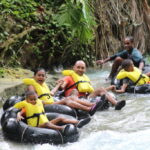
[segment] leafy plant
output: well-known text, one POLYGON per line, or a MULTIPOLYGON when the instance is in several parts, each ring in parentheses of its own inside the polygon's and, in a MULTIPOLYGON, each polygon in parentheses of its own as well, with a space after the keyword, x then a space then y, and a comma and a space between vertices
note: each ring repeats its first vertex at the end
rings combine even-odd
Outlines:
POLYGON ((77 0, 79 1, 71 0, 47 0, 43 1, 33 0, 1 0, 0 5, 0 14, 1 12, 0 21, 1 24, 0 29, 0 54, 2 65, 11 66, 16 66, 21 65, 26 67, 31 66, 35 68, 37 66, 49 67, 55 65, 63 64, 64 65, 72 65, 76 60, 81 59, 85 60, 88 63, 92 62, 94 55, 92 48, 94 36, 93 31, 95 24, 94 17, 91 8, 90 4, 90 0, 77 0), (33 26, 34 29, 27 32, 29 28, 31 30, 33 26), (21 33, 24 36, 20 36, 21 33))
POLYGON ((4 77, 5 71, 3 68, 0 68, 0 77, 4 77))

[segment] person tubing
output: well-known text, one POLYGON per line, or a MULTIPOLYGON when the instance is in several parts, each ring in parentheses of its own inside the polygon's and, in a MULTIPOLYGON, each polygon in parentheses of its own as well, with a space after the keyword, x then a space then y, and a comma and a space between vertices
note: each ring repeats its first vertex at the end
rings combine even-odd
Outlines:
POLYGON ((47 83, 43 83, 43 85, 41 85, 34 80, 35 79, 26 78, 24 80, 23 78, 23 83, 26 85, 30 85, 34 86, 35 89, 37 93, 39 98, 44 101, 45 101, 46 104, 52 104, 54 101, 53 97, 49 94, 50 92, 50 91, 47 85, 45 84, 47 83))
POLYGON ((131 80, 135 83, 137 84, 135 85, 142 85, 148 83, 150 79, 149 78, 149 77, 144 74, 140 74, 142 73, 135 67, 134 66, 134 71, 130 72, 125 71, 124 69, 118 73, 117 77, 116 78, 120 80, 125 78, 129 78, 131 80))
POLYGON ((85 92, 89 93, 92 93, 94 90, 90 83, 90 79, 84 74, 81 76, 80 76, 72 70, 65 70, 61 73, 65 76, 71 76, 76 84, 77 83, 78 83, 77 86, 78 91, 82 93, 87 93, 85 92))

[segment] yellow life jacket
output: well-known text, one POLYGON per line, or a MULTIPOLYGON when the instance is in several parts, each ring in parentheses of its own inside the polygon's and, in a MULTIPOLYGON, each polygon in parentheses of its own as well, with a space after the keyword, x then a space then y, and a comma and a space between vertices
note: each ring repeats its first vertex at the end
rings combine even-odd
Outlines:
POLYGON ((94 90, 90 83, 90 79, 84 74, 81 76, 80 76, 72 70, 65 70, 61 73, 65 76, 71 76, 76 84, 76 82, 80 82, 77 84, 78 91, 80 92, 87 93, 85 92, 89 93, 92 93, 94 90))
POLYGON ((39 98, 42 100, 47 104, 52 104, 54 101, 53 97, 50 95, 50 91, 48 86, 47 86, 45 82, 41 85, 33 79, 29 78, 25 78, 24 80, 23 78, 23 83, 27 85, 32 85, 35 89, 38 95, 39 96, 43 95, 43 96, 39 98), (44 94, 48 94, 46 95, 44 97, 44 94))
POLYGON ((36 104, 34 105, 30 103, 29 104, 26 100, 16 103, 14 106, 15 108, 20 109, 25 108, 26 112, 26 116, 27 118, 30 117, 31 117, 32 118, 27 119, 28 126, 29 125, 35 127, 37 126, 37 121, 38 123, 38 125, 44 124, 44 123, 48 122, 48 119, 45 114, 42 113, 44 113, 44 109, 42 101, 39 99, 37 99, 36 102, 36 104), (33 116, 34 114, 38 114, 40 115, 36 117, 37 116, 33 117, 30 116, 33 116), (38 118, 38 117, 39 117, 39 121, 38 118))
POLYGON ((131 80, 138 85, 142 85, 148 83, 149 79, 149 77, 147 75, 143 74, 141 74, 141 72, 138 68, 134 67, 134 71, 130 72, 126 71, 123 69, 119 72, 116 78, 119 79, 129 78, 131 80))

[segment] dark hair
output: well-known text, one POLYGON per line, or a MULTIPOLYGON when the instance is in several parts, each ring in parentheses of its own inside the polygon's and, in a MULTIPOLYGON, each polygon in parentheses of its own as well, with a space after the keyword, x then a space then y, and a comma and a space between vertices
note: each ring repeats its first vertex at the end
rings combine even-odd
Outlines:
POLYGON ((41 70, 45 72, 46 73, 45 69, 43 68, 38 68, 34 70, 33 71, 35 76, 37 73, 37 72, 41 71, 41 70))
POLYGON ((133 61, 131 59, 127 59, 123 61, 122 64, 122 69, 126 69, 132 65, 133 63, 133 61))
POLYGON ((124 39, 128 39, 130 42, 134 43, 134 38, 132 36, 128 36, 124 39))
POLYGON ((25 94, 26 99, 27 98, 32 95, 37 95, 36 92, 32 91, 26 91, 25 94))

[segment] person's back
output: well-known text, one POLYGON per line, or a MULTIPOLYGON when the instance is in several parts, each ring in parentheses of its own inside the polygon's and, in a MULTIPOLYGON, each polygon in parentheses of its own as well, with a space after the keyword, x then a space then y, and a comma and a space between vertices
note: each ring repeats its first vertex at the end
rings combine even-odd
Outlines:
POLYGON ((119 70, 121 71, 117 74, 116 79, 120 79, 119 80, 128 78, 129 79, 133 82, 133 85, 141 85, 147 83, 149 81, 149 77, 146 75, 141 73, 141 71, 136 67, 134 67, 134 65, 132 61, 133 60, 127 59, 123 61, 122 66, 122 70, 119 70))

